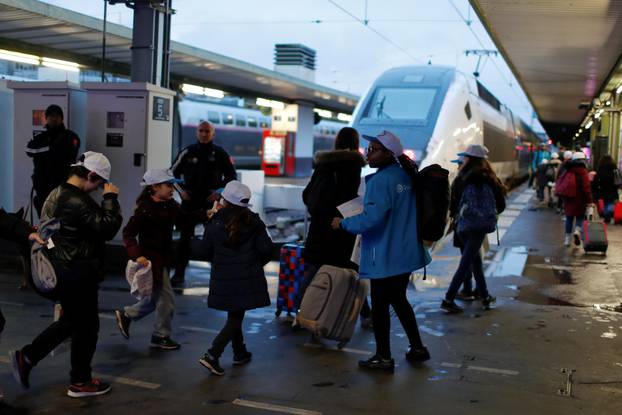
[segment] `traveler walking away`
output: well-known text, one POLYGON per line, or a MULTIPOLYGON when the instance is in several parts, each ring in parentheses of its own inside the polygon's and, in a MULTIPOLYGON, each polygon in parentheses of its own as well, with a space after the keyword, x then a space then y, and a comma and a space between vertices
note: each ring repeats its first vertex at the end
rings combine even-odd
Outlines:
MULTIPOLYGON (((214 190, 222 188, 229 182, 237 178, 235 169, 227 152, 221 147, 214 144, 215 129, 208 121, 202 121, 197 128, 197 143, 190 145, 179 153, 171 169, 175 177, 185 180, 182 186, 182 207, 184 211, 191 212, 201 209, 209 209, 214 201, 218 200, 218 195, 214 190)), ((172 281, 173 285, 183 284, 185 277, 185 269, 190 259, 190 245, 191 239, 194 235, 194 229, 198 222, 194 220, 188 220, 180 229, 180 235, 176 268, 172 281)))
POLYGON ((363 136, 369 143, 366 156, 370 166, 378 168, 377 172, 366 177, 366 190, 364 198, 364 209, 361 214, 344 219, 336 217, 332 223, 334 229, 341 228, 350 233, 362 235, 362 240, 359 275, 362 279, 370 279, 371 285, 372 316, 376 345, 376 353, 372 358, 358 362, 361 368, 382 370, 393 372, 394 366, 390 348, 390 318, 389 307, 391 306, 397 315, 410 341, 410 348, 406 355, 407 361, 420 362, 430 359, 429 351, 422 343, 413 310, 406 297, 406 291, 412 271, 422 268, 430 262, 431 258, 419 239, 417 227, 417 199, 408 173, 397 163, 396 158, 404 152, 400 139, 388 131, 384 131, 376 137, 363 136))
MULTIPOLYGON (((317 271, 323 265, 327 265, 358 270, 358 265, 350 261, 355 241, 355 236, 341 229, 333 230, 331 224, 333 218, 341 215, 336 207, 355 198, 358 194, 362 167, 366 164, 365 160, 359 152, 359 134, 354 128, 344 127, 339 132, 335 140, 335 149, 331 151, 320 151, 316 153, 314 162, 315 168, 310 181, 303 192, 303 200, 311 216, 311 222, 305 245, 305 279, 299 291, 296 305, 297 309, 306 290, 317 271)), ((365 301, 361 315, 364 325, 369 326, 371 322, 369 304, 365 301)))
POLYGON ((610 222, 614 212, 615 205, 619 199, 619 189, 622 184, 622 176, 611 156, 606 155, 601 158, 595 179, 592 184, 593 196, 595 200, 602 201, 603 209, 603 216, 606 223, 610 222))
POLYGON ((263 266, 271 260, 273 244, 267 232, 265 225, 256 213, 251 212, 248 208, 251 195, 250 189, 239 181, 231 181, 225 187, 216 212, 206 226, 204 239, 206 259, 212 263, 208 300, 208 307, 228 312, 227 321, 199 363, 216 375, 222 376, 225 370, 220 366, 219 359, 228 343, 233 343, 233 365, 242 365, 250 362, 252 355, 247 349, 244 342, 242 328, 245 311, 270 305, 270 301, 263 266))
POLYGON ((548 189, 548 201, 550 205, 552 199, 551 188, 550 183, 554 182, 555 178, 555 169, 553 165, 549 163, 549 160, 543 158, 536 172, 537 186, 537 192, 538 200, 542 203, 545 199, 545 189, 548 189))
POLYGON ((45 130, 28 142, 26 150, 26 154, 33 159, 34 168, 32 176, 34 195, 33 204, 39 217, 41 216, 41 209, 49 193, 67 179, 71 164, 75 163, 80 146, 80 139, 76 133, 66 128, 63 122, 63 111, 59 105, 49 105, 45 112, 46 123, 45 130))
MULTIPOLYGON (((7 213, 2 209, 0 209, 0 238, 8 240, 22 244, 26 244, 30 241, 35 241, 44 245, 45 242, 31 227, 28 223, 22 220, 18 217, 7 213)), ((0 309, 0 334, 1 334, 5 326, 6 321, 0 309)), ((3 399, 3 393, 0 387, 0 403, 3 399)))
POLYGON ((137 200, 135 212, 123 230, 123 239, 129 258, 144 267, 151 264, 153 277, 153 290, 150 296, 143 297, 136 304, 115 311, 116 321, 122 335, 127 339, 130 335, 129 330, 131 321, 136 321, 155 311, 156 319, 151 340, 151 347, 169 350, 180 349, 180 344, 171 339, 171 323, 175 309, 174 296, 169 277, 168 267, 171 263, 172 235, 174 225, 180 223, 183 217, 180 206, 173 198, 174 185, 182 182, 175 178, 169 170, 153 169, 146 172, 141 183, 143 190, 137 200))
POLYGON ((529 180, 529 187, 533 186, 537 175, 537 171, 543 159, 550 159, 550 153, 547 149, 547 147, 545 144, 541 144, 539 147, 532 152, 532 157, 530 169, 531 172, 529 180))
MULTIPOLYGON (((463 301, 474 301, 476 297, 476 294, 479 299, 479 294, 477 290, 473 290, 472 280, 473 278, 472 270, 468 270, 465 278, 463 282, 462 289, 456 294, 456 298, 463 301)), ((460 238, 456 228, 458 213, 456 209, 460 203, 453 202, 452 204, 450 200, 450 209, 453 207, 454 211, 450 210, 449 215, 451 220, 450 226, 450 230, 453 231, 453 246, 459 248, 461 255, 463 254, 464 248, 464 244, 460 238)), ((452 183, 450 194, 452 195, 457 194, 457 188, 460 186, 461 178, 456 177, 452 183)), ((458 170, 460 171, 464 165, 464 157, 458 155, 458 158, 450 162, 454 163, 458 165, 458 170)))
POLYGON ((458 155, 464 157, 464 166, 460 171, 456 179, 457 183, 453 187, 450 211, 456 219, 456 230, 461 241, 464 245, 460 262, 440 307, 451 313, 458 313, 464 310, 455 303, 456 294, 470 271, 472 271, 484 309, 489 309, 496 299, 489 294, 484 276, 482 260, 480 249, 487 233, 493 232, 496 228, 497 215, 504 211, 506 190, 504 186, 495 174, 486 158, 487 150, 482 145, 469 145, 466 151, 458 155))
POLYGON ((571 239, 574 239, 574 244, 578 246, 581 244, 581 230, 585 215, 587 206, 593 202, 588 172, 586 166, 586 155, 582 152, 574 152, 572 158, 572 160, 564 165, 565 170, 556 182, 556 193, 563 201, 564 213, 566 217, 565 226, 564 246, 570 246, 571 239))
POLYGON ((106 394, 110 389, 110 385, 93 378, 91 372, 91 361, 96 348, 99 327, 98 304, 98 285, 103 278, 105 241, 112 239, 118 231, 122 223, 118 198, 118 188, 109 182, 111 167, 107 158, 103 154, 88 151, 82 155, 79 162, 71 166, 68 180, 51 192, 42 209, 42 219, 57 218, 62 226, 52 239, 54 247, 47 252, 55 268, 58 279, 56 290, 63 312, 61 317, 21 350, 10 352, 14 376, 25 389, 29 387, 30 370, 67 338, 71 337, 71 384, 67 391, 69 397, 82 397, 106 394), (100 207, 89 195, 103 185, 103 200, 100 207))
MULTIPOLYGON (((557 170, 555 183, 557 183, 559 179, 566 170, 570 167, 572 160, 572 156, 573 152, 568 150, 563 152, 563 160, 560 164, 557 170)), ((557 210, 560 215, 563 211, 563 198, 558 196, 557 189, 556 187, 555 191, 555 195, 559 197, 557 197, 557 210)))

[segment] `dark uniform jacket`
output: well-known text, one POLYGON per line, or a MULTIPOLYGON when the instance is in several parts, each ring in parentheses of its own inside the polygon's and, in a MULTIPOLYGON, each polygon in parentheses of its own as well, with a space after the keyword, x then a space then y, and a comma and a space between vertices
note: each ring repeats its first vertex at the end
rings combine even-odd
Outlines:
POLYGON ((112 239, 121 227, 122 221, 117 195, 113 194, 105 194, 100 207, 87 193, 68 183, 63 183, 51 192, 43 207, 42 218, 58 218, 61 223, 61 229, 51 238, 55 247, 49 251, 51 261, 72 273, 78 273, 80 278, 90 278, 97 283, 103 276, 105 242, 112 239))
POLYGON ((27 155, 33 159, 34 169, 32 176, 33 185, 37 199, 35 205, 39 210, 50 192, 66 180, 70 166, 76 162, 80 146, 80 139, 73 131, 66 129, 63 124, 59 127, 55 128, 49 128, 36 136, 28 142, 26 150, 27 155))
POLYGON ((343 150, 317 152, 314 159, 315 169, 309 183, 303 192, 303 200, 311 216, 311 222, 305 246, 305 261, 316 266, 329 265, 348 268, 357 268, 350 260, 356 236, 349 233, 342 229, 333 230, 331 226, 332 219, 341 215, 337 209, 338 206, 357 197, 359 188, 362 168, 366 163, 359 151, 343 150))
POLYGON ((207 203, 206 199, 216 190, 223 187, 229 182, 237 179, 236 171, 226 151, 221 147, 210 142, 206 144, 198 143, 193 144, 185 148, 177 157, 172 167, 175 177, 184 179, 183 189, 190 195, 191 199, 189 203, 192 209, 207 207, 207 203))
POLYGON ((271 260, 273 244, 267 233, 266 226, 257 214, 253 214, 251 223, 242 230, 236 244, 230 243, 226 227, 227 222, 231 216, 233 209, 225 207, 218 211, 206 226, 204 239, 206 255, 206 259, 212 263, 208 300, 208 307, 226 311, 238 311, 264 307, 270 305, 270 300, 263 266, 271 260))
POLYGON ((614 165, 600 165, 592 185, 594 199, 603 199, 604 203, 609 204, 618 201, 619 198, 618 191, 619 186, 616 186, 615 181, 615 172, 618 168, 614 165))

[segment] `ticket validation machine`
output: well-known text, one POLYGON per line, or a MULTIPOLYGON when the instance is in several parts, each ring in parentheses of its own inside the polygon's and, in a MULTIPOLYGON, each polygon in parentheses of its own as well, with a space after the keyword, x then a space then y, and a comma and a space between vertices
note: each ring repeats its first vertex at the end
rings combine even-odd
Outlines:
MULTIPOLYGON (((171 166, 172 151, 173 101, 176 92, 148 83, 81 83, 82 88, 87 91, 88 135, 89 139, 88 150, 100 152, 108 157, 112 166, 111 181, 120 188, 120 203, 125 224, 132 214, 136 199, 142 189, 139 184, 145 171, 152 168, 167 168, 171 166)), ((114 240, 122 239, 119 232, 114 240)))
POLYGON ((268 130, 264 130, 262 140, 262 169, 267 176, 293 176, 295 172, 295 132, 277 132, 268 130))
MULTIPOLYGON (((12 196, 12 205, 6 208, 14 211, 29 205, 32 186, 31 176, 33 171, 33 163, 31 158, 26 155, 26 145, 34 136, 45 130, 45 109, 52 104, 59 105, 63 111, 65 126, 76 133, 81 139, 81 153, 88 146, 86 136, 86 93, 79 85, 69 82, 41 82, 9 81, 6 86, 13 90, 13 104, 14 114, 13 118, 12 159, 8 161, 11 165, 8 169, 12 174, 11 187, 8 191, 12 196)), ((37 220, 35 211, 35 222, 37 220)))

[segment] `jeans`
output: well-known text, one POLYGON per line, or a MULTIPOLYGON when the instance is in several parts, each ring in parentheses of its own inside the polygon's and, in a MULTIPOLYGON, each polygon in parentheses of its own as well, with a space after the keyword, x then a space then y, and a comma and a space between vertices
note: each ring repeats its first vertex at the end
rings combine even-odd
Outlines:
POLYGON ((161 286, 154 284, 152 295, 144 298, 133 305, 124 308, 125 314, 132 320, 138 320, 151 313, 156 310, 156 322, 155 320, 153 335, 160 337, 170 337, 171 333, 171 323, 175 309, 174 296, 168 273, 168 269, 165 266, 162 275, 162 282, 161 286))
POLYGON ((373 312, 372 319, 376 344, 376 354, 382 358, 387 359, 391 359, 390 340, 390 326, 391 324, 389 307, 392 306, 404 329, 412 347, 416 349, 421 349, 423 347, 416 320, 414 311, 406 296, 407 287, 409 282, 410 273, 385 278, 371 279, 371 299, 373 312))
MULTIPOLYGON (((319 269, 321 267, 315 266, 317 265, 307 263, 305 267, 304 278, 302 283, 298 291, 295 301, 295 310, 299 310, 304 294, 312 281, 313 278, 319 269)), ((361 309, 360 314, 361 318, 370 318, 371 314, 371 309, 368 302, 366 298, 361 309)))
POLYGON ((611 202, 609 203, 605 203, 604 208, 604 218, 607 223, 610 221, 614 214, 615 206, 615 202, 611 202))
POLYGON ((565 227, 565 234, 569 234, 573 233, 573 224, 576 218, 576 227, 581 228, 585 217, 584 215, 580 215, 578 216, 566 216, 565 227))
POLYGON ((246 352, 243 336, 242 327, 245 311, 241 310, 239 311, 232 311, 228 312, 227 322, 213 341, 212 346, 208 351, 210 355, 216 358, 220 357, 228 343, 231 341, 234 355, 239 355, 246 352))
POLYGON ((59 294, 62 313, 60 319, 52 324, 36 337, 31 344, 25 346, 22 351, 33 367, 65 340, 71 336, 71 370, 70 375, 71 383, 82 383, 91 381, 91 362, 97 345, 99 326, 98 303, 98 286, 90 282, 80 282, 65 287, 59 286, 59 294))
POLYGON ((471 271, 475 279, 478 292, 482 298, 487 298, 489 295, 483 271, 483 264, 480 249, 486 234, 479 232, 464 232, 459 235, 464 244, 462 255, 458 268, 455 273, 449 287, 445 297, 447 301, 453 301, 460 287, 471 271))

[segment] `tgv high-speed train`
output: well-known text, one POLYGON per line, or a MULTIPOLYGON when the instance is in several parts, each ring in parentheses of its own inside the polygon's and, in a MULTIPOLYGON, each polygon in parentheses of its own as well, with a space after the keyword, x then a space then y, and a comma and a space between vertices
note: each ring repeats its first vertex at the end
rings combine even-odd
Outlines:
MULTIPOLYGON (((262 131, 271 127, 271 118, 264 115, 258 110, 223 105, 188 99, 179 102, 179 108, 182 131, 179 150, 186 146, 196 142, 196 127, 201 120, 208 120, 216 128, 215 143, 225 149, 232 158, 237 168, 248 169, 261 169, 262 131)), ((346 123, 327 120, 321 120, 314 128, 314 151, 332 149, 336 135, 346 123)))
POLYGON ((428 65, 401 67, 388 70, 379 77, 358 104, 354 114, 352 126, 362 134, 375 135, 387 129, 401 138, 406 153, 415 158, 420 167, 437 163, 453 172, 457 167, 449 162, 470 144, 484 144, 489 150, 489 160, 498 176, 503 180, 510 180, 528 174, 530 152, 534 145, 540 144, 540 139, 523 121, 518 118, 475 78, 464 74, 453 68, 428 65))

